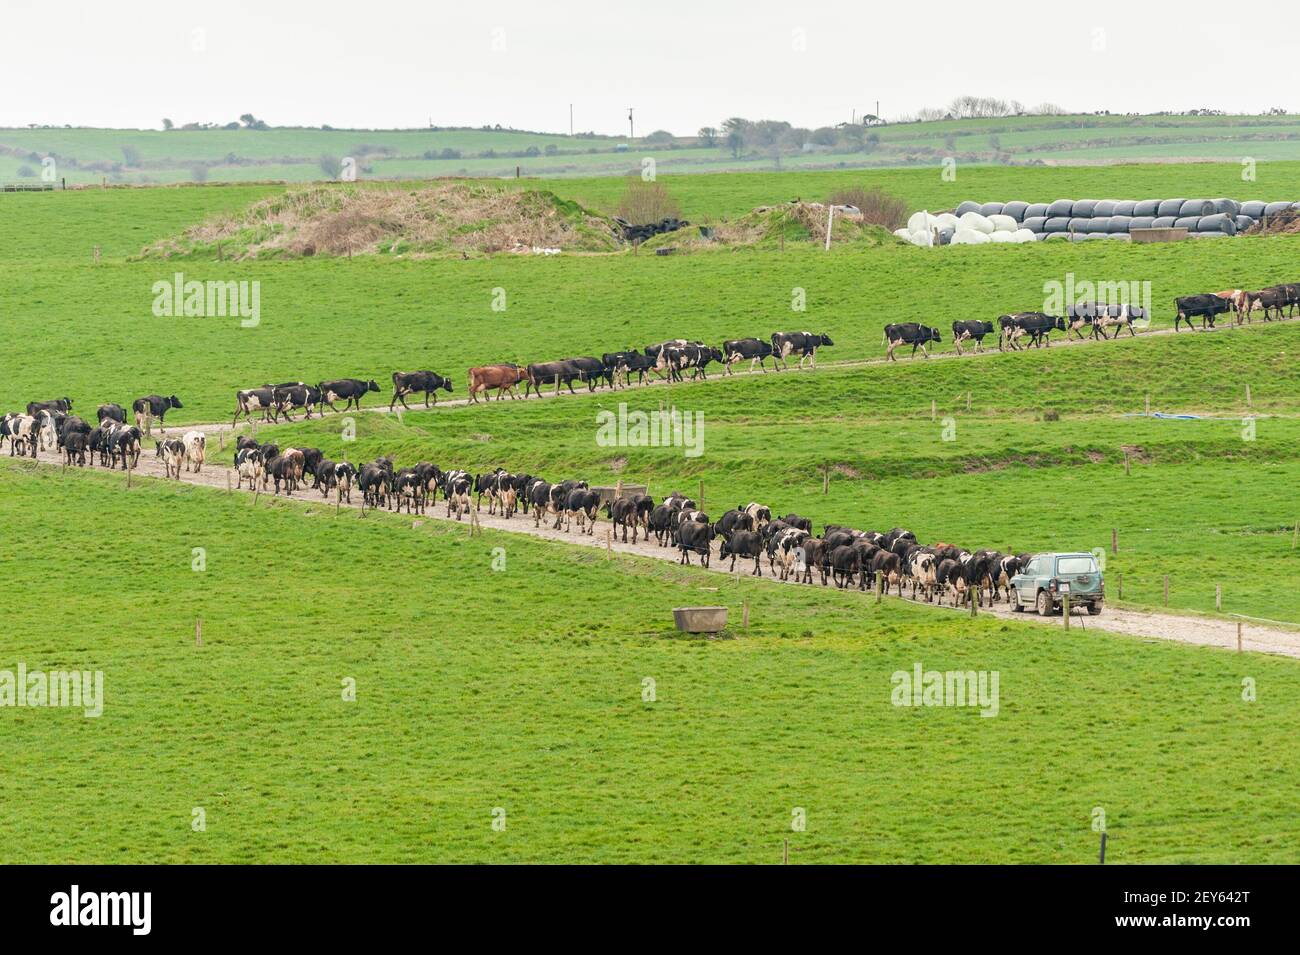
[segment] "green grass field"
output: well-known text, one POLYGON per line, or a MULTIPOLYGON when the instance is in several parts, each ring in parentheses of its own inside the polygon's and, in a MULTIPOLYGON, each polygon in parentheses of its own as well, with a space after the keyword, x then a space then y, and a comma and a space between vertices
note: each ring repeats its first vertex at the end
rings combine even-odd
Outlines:
MULTIPOLYGON (((105 714, 2 708, 0 861, 777 861, 788 836, 794 862, 1093 862, 1092 810, 1107 812, 1110 862, 1298 862, 1290 741, 1300 721, 1296 660, 961 615, 827 588, 781 586, 489 531, 480 538, 440 521, 335 513, 315 500, 275 502, 87 471, 36 470, 0 454, 0 570, 17 585, 0 668, 103 670, 105 714), (891 673, 923 667, 1000 672, 1000 714, 890 705, 891 673), (753 626, 719 641, 683 639, 671 627, 672 606, 747 601, 753 626), (807 810, 807 832, 790 831, 793 809, 807 810), (1258 701, 1242 701, 1242 678, 1256 681, 1258 701), (193 808, 206 810, 207 832, 191 830, 193 808), (192 548, 206 549, 206 571, 191 570, 192 548), (356 679, 356 701, 340 699, 344 678, 356 679), (641 701, 644 678, 655 680, 656 702, 641 701), (506 831, 491 828, 494 807, 506 809, 506 831)), ((1168 573, 1171 610, 1212 613, 1215 583, 1224 585, 1224 611, 1300 623, 1294 586, 1300 322, 973 358, 836 368, 582 397, 355 416, 356 442, 343 443, 339 416, 258 432, 360 461, 382 453, 474 469, 497 467, 698 492, 711 513, 759 498, 780 511, 1001 549, 1107 548, 1116 528, 1121 552, 1107 556, 1108 598, 1124 607, 1156 607, 1168 573), (657 410, 662 400, 705 417, 704 454, 598 445, 597 410, 657 410), (1149 407, 1222 420, 1180 421, 1134 417, 1149 407)), ((1045 282, 1150 281, 1157 330, 1171 325, 1174 295, 1297 280, 1294 237, 1148 246, 1099 244, 923 250, 901 245, 763 248, 686 254, 424 259, 384 256, 268 262, 136 259, 142 246, 278 191, 268 185, 0 194, 0 333, 15 346, 0 382, 0 411, 67 394, 82 414, 156 390, 186 401, 167 424, 230 419, 236 388, 301 378, 374 376, 386 389, 365 404, 386 406, 392 369, 432 368, 450 376, 462 398, 469 364, 587 354, 683 336, 711 341, 794 328, 831 334, 822 362, 880 357, 884 323, 919 319, 938 326, 1043 305, 1045 282), (260 281, 262 320, 154 317, 152 285, 178 271, 188 278, 260 281), (791 310, 793 289, 806 291, 807 311, 791 310)), ((1264 163, 1250 185, 1234 164, 1053 169, 963 168, 955 185, 927 169, 664 177, 690 219, 705 222, 850 182, 880 182, 918 207, 947 208, 966 198, 1179 195, 1285 196, 1300 192, 1300 163, 1264 163)), ((622 184, 594 178, 543 183, 563 197, 609 212, 622 184)))
POLYGON ((437 861, 778 862, 787 836, 793 862, 1089 862, 1096 854, 1093 808, 1105 810, 1113 862, 1295 862, 1299 831, 1290 796, 1300 781, 1288 747, 1300 724, 1300 679, 1293 661, 953 616, 907 603, 745 581, 739 591, 699 572, 489 533, 470 541, 461 528, 288 505, 141 480, 129 493, 118 476, 29 471, 0 461, 0 507, 7 532, 0 560, 7 579, 24 579, 24 610, 11 618, 0 668, 103 670, 103 716, 53 708, 3 711, 0 835, 4 862, 400 862, 437 861), (975 709, 891 706, 891 673, 923 667, 999 672, 999 715, 984 720, 975 709), (737 607, 750 600, 751 631, 718 641, 684 640, 671 631, 668 607, 702 600, 737 607), (1258 701, 1242 701, 1242 677, 1256 680, 1258 701), (491 571, 492 547, 505 548, 506 569, 491 571), (205 547, 206 570, 192 571, 192 548, 205 547), (806 811, 807 831, 791 832, 793 810, 806 811), (204 617, 204 647, 194 646, 194 617, 204 617), (193 809, 204 810, 207 831, 192 831, 193 809), (344 678, 355 679, 355 702, 342 700, 344 678), (506 830, 492 829, 493 809, 505 810, 506 830), (654 680, 654 702, 642 702, 645 678, 654 680))
POLYGON ((34 181, 44 156, 54 155, 60 176, 72 184, 190 182, 198 166, 209 181, 281 180, 299 183, 326 178, 320 156, 355 157, 368 177, 513 176, 518 166, 529 176, 620 176, 639 169, 642 158, 652 156, 663 169, 677 174, 785 169, 826 169, 937 164, 939 156, 953 156, 960 162, 1060 163, 1216 159, 1237 163, 1243 158, 1300 160, 1300 118, 1289 116, 1118 116, 1066 115, 888 124, 870 129, 870 148, 851 150, 843 146, 808 153, 749 146, 736 155, 723 146, 703 147, 693 135, 681 136, 670 146, 615 136, 575 136, 507 130, 334 130, 291 128, 225 130, 0 129, 0 181, 34 181))

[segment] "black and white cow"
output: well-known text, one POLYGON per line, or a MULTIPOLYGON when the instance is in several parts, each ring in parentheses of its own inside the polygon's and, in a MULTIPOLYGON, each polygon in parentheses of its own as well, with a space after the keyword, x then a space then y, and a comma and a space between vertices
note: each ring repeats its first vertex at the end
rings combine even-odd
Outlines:
POLYGON ((773 346, 767 342, 754 338, 746 339, 724 341, 722 350, 724 366, 724 374, 728 375, 732 374, 732 366, 747 359, 751 362, 749 370, 751 374, 757 364, 764 374, 766 372, 765 359, 773 355, 773 346))
POLYGON ((65 414, 71 411, 72 405, 72 399, 65 397, 41 402, 29 402, 27 406, 27 415, 36 416, 39 412, 44 411, 63 413, 65 414))
POLYGON ((594 534, 600 501, 599 493, 583 486, 570 491, 564 506, 565 528, 566 533, 571 531, 573 519, 577 518, 580 535, 584 532, 590 536, 594 534))
POLYGON ((1214 327, 1216 315, 1231 311, 1233 307, 1231 302, 1213 294, 1199 294, 1175 298, 1176 313, 1175 322, 1175 331, 1179 331, 1180 323, 1184 321, 1188 324, 1189 330, 1194 330, 1192 319, 1200 316, 1202 329, 1214 327))
POLYGON ((262 410, 262 420, 269 423, 271 413, 275 406, 275 393, 273 387, 263 387, 239 391, 236 396, 237 404, 236 411, 232 420, 232 426, 238 421, 241 414, 247 418, 251 418, 252 412, 262 410))
POLYGON ((679 564, 690 564, 689 554, 693 552, 699 555, 701 563, 705 568, 709 567, 711 552, 711 542, 714 536, 713 528, 706 522, 688 520, 681 523, 677 530, 677 545, 681 553, 679 564))
POLYGON ((994 326, 992 322, 973 320, 965 320, 952 322, 953 343, 958 354, 964 354, 961 346, 963 342, 974 341, 977 353, 982 351, 982 341, 985 336, 994 332, 994 326))
POLYGON ((1034 347, 1050 347, 1050 333, 1055 330, 1066 331, 1068 326, 1064 317, 1052 316, 1042 312, 1021 312, 999 317, 1000 333, 999 350, 1005 350, 1004 345, 1014 350, 1022 350, 1018 340, 1023 336, 1028 335, 1034 347))
POLYGON ((940 343, 942 339, 938 329, 912 322, 885 325, 883 335, 883 341, 886 346, 886 361, 895 361, 894 352, 899 346, 912 345, 911 358, 915 357, 916 352, 919 347, 924 358, 928 359, 929 342, 940 343))
POLYGON ((163 462, 165 470, 165 477, 179 479, 182 465, 185 458, 185 444, 181 441, 172 439, 164 441, 155 441, 156 457, 163 462))
POLYGON ((143 429, 150 418, 156 418, 162 431, 166 412, 173 408, 183 408, 182 402, 174 395, 167 396, 149 395, 134 400, 132 404, 136 427, 143 429))
POLYGON ((273 386, 273 406, 271 410, 272 421, 278 421, 281 415, 288 421, 293 421, 291 410, 302 408, 306 412, 305 417, 310 420, 314 409, 318 408, 321 402, 321 393, 318 388, 302 383, 273 386))
POLYGON ((114 403, 108 403, 100 405, 97 409, 97 419, 100 424, 103 424, 105 420, 111 420, 123 424, 126 422, 126 413, 123 407, 114 403))
POLYGON ((783 332, 773 333, 771 339, 773 351, 774 367, 788 368, 787 358, 795 354, 800 355, 799 368, 803 367, 805 361, 810 360, 814 369, 816 352, 819 347, 830 347, 834 344, 830 337, 824 334, 815 334, 806 332, 783 332))
POLYGON ((362 397, 369 392, 379 392, 379 386, 374 379, 365 380, 357 379, 336 379, 318 383, 321 401, 337 412, 334 402, 341 400, 345 401, 345 411, 354 407, 359 409, 362 397))
POLYGON ((691 379, 703 378, 707 379, 706 366, 713 361, 721 362, 724 358, 721 350, 703 345, 687 345, 683 346, 668 346, 661 350, 656 367, 661 371, 667 370, 672 381, 683 381, 682 370, 691 369, 691 379))
POLYGON ((0 422, 0 436, 10 438, 10 456, 24 456, 30 454, 34 459, 37 455, 37 443, 36 420, 32 415, 9 413, 0 422))
POLYGON ((237 478, 237 488, 242 488, 246 479, 249 483, 249 487, 255 489, 259 486, 263 475, 263 455, 261 449, 255 446, 242 448, 236 451, 235 460, 235 470, 237 478))
POLYGON ((395 403, 399 402, 409 410, 405 397, 409 395, 423 393, 425 408, 430 407, 430 398, 436 405, 438 389, 449 393, 453 391, 451 381, 431 371, 421 370, 422 371, 404 372, 396 371, 392 373, 394 392, 390 405, 390 412, 394 409, 395 403))
POLYGON ((761 559, 764 549, 762 536, 753 530, 737 529, 722 538, 719 551, 719 559, 732 558, 728 571, 734 573, 736 558, 753 558, 754 568, 750 575, 761 576, 761 559))

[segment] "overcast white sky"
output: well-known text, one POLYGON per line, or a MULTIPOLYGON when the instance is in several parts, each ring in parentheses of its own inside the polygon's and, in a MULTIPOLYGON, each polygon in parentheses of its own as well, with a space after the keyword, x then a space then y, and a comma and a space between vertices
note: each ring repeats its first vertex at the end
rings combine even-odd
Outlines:
POLYGON ((810 128, 879 108, 888 117, 945 104, 958 94, 992 95, 1033 105, 1048 100, 1073 110, 1152 111, 1206 106, 1250 113, 1274 106, 1300 111, 1296 64, 1300 4, 1278 0, 1153 2, 1135 0, 866 3, 843 0, 661 0, 639 4, 603 0, 502 0, 454 5, 439 2, 336 0, 119 0, 97 3, 0 0, 0 126, 35 123, 158 128, 164 115, 176 121, 229 121, 248 111, 272 124, 377 127, 499 124, 566 133, 572 101, 577 131, 624 133, 628 106, 635 106, 637 135, 662 127, 683 135, 731 116, 784 119, 810 128))

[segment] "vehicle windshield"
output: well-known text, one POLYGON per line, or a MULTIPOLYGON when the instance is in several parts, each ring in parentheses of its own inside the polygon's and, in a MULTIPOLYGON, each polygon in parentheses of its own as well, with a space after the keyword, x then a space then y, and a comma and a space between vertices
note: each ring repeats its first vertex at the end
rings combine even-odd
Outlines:
POLYGON ((1057 562, 1057 575, 1063 575, 1088 574, 1097 572, 1095 561, 1092 556, 1060 557, 1057 562))

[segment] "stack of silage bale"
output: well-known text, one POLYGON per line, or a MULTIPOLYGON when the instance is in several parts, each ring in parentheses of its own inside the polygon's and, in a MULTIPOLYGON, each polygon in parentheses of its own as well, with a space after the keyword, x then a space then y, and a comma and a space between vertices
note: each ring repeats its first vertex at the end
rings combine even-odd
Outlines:
POLYGON ((967 211, 959 216, 948 212, 932 215, 925 210, 911 216, 906 227, 895 231, 898 237, 920 246, 955 244, 1020 243, 1036 241, 1033 233, 1023 228, 1015 218, 1000 212, 986 216, 977 211, 967 211))
POLYGON ((1037 238, 1057 238, 1079 240, 1099 238, 1127 238, 1131 230, 1146 228, 1185 228, 1197 237, 1230 236, 1249 228, 1259 219, 1291 209, 1300 209, 1300 202, 1239 202, 1230 198, 1208 199, 1171 198, 1163 200, 1058 200, 1052 203, 980 203, 965 200, 954 212, 960 218, 969 215, 990 219, 995 216, 1010 217, 1019 229, 1027 231, 1037 238))

